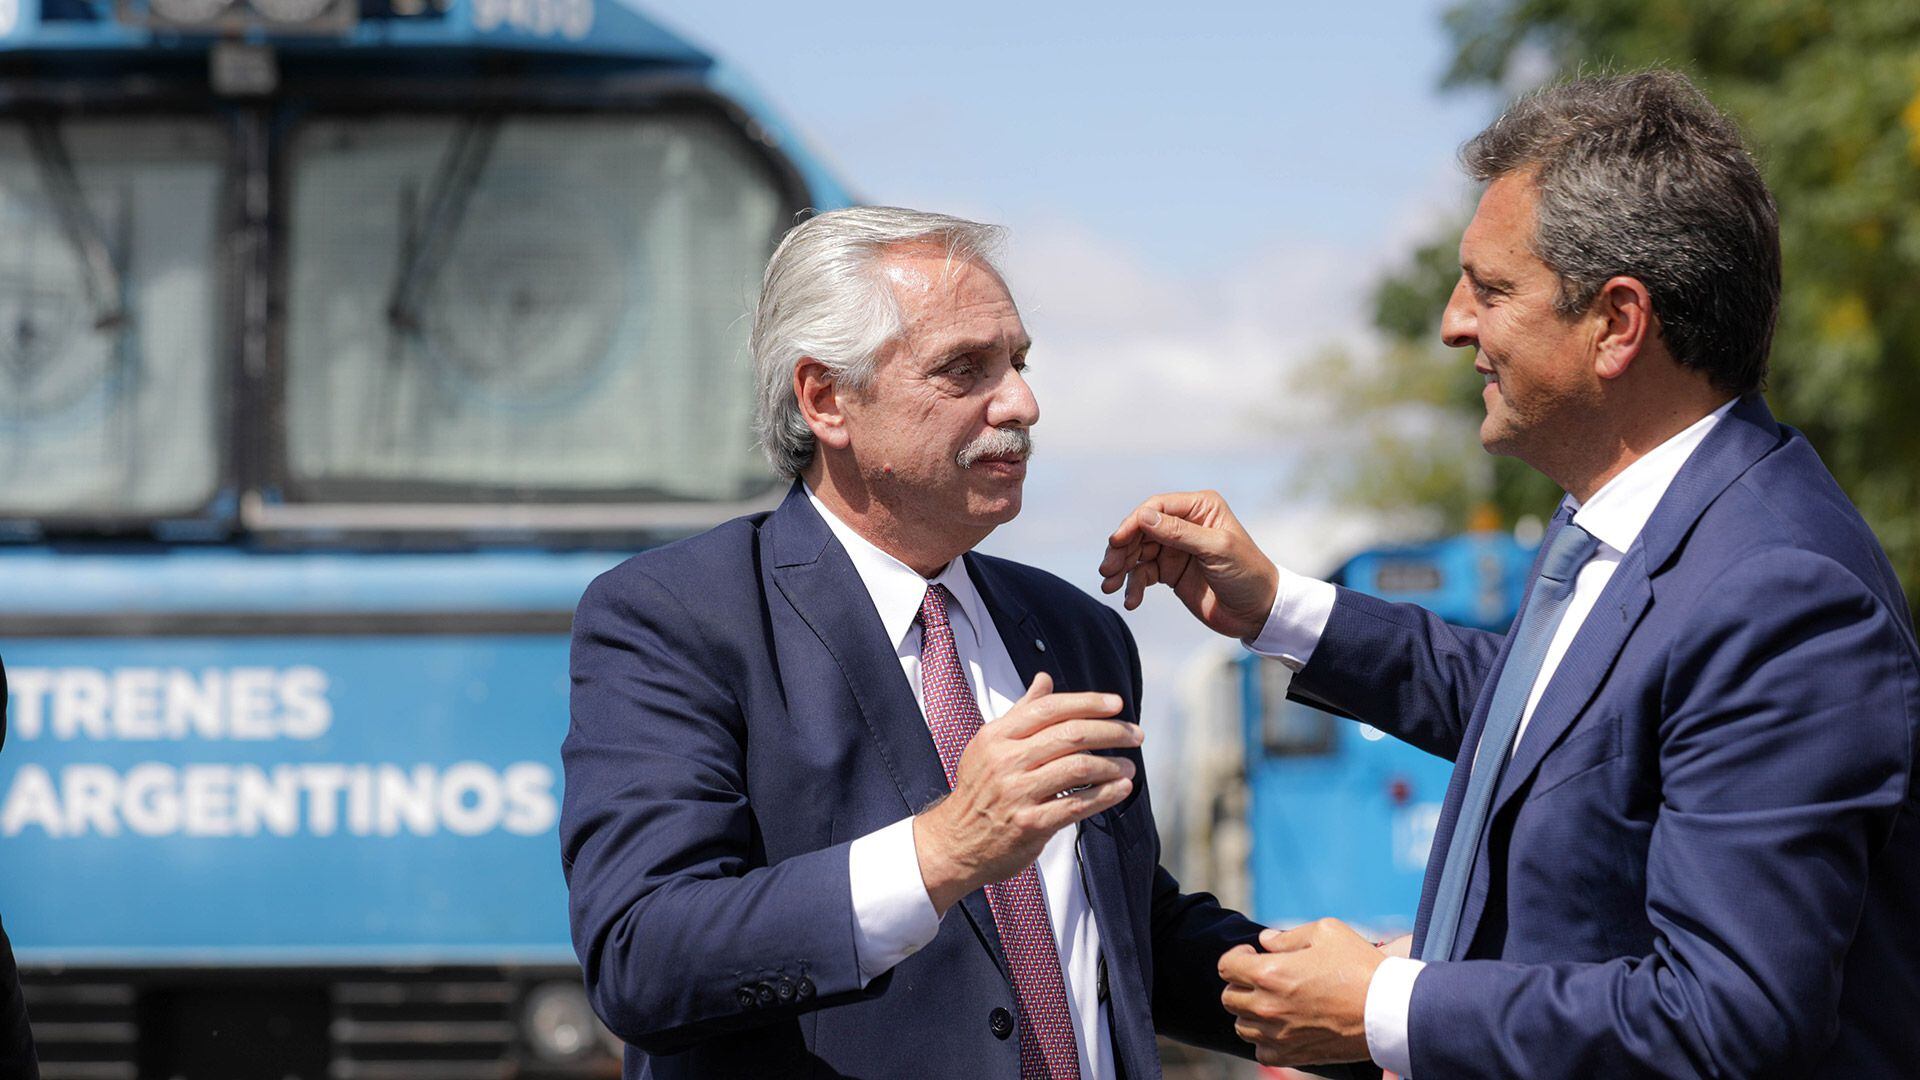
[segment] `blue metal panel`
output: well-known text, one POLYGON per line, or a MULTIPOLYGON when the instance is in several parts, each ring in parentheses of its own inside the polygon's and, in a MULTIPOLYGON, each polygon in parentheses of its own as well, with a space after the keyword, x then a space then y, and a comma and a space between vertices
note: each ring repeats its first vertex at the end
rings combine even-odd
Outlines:
MULTIPOLYGON (((1306 705, 1265 702, 1256 665, 1272 662, 1248 656, 1243 662, 1243 707, 1248 720, 1245 742, 1253 838, 1252 873, 1256 917, 1283 926, 1332 915, 1384 937, 1411 930, 1428 850, 1453 765, 1369 727, 1332 717, 1332 744, 1327 752, 1267 756, 1259 722, 1268 706, 1314 713, 1306 705)), ((1428 543, 1380 548, 1354 555, 1332 578, 1341 585, 1397 602, 1417 603, 1455 624, 1503 632, 1518 609, 1535 549, 1500 533, 1475 533, 1428 543)))
POLYGON ((571 611, 590 580, 626 557, 618 553, 483 552, 438 554, 255 553, 229 548, 158 548, 136 553, 85 556, 47 549, 0 551, 0 579, 7 582, 2 608, 10 615, 78 615, 288 611, 333 613, 571 611))
POLYGON ((1251 821, 1254 839, 1252 874, 1255 917, 1268 924, 1293 925, 1332 914, 1383 936, 1410 931, 1426 856, 1452 764, 1344 719, 1335 723, 1333 752, 1322 756, 1258 759, 1249 772, 1251 821))
POLYGON ((1414 603, 1442 615, 1450 622, 1485 629, 1504 629, 1520 602, 1534 550, 1501 533, 1475 533, 1429 543, 1375 549, 1354 556, 1335 576, 1343 585, 1396 602, 1414 603), (1430 571, 1421 582, 1416 568, 1430 571))
POLYGON ((12 728, 0 766, 0 836, 8 872, 0 877, 0 908, 23 961, 30 963, 282 963, 570 961, 564 888, 557 857, 558 748, 567 724, 566 641, 549 637, 321 637, 292 639, 113 641, 12 640, 1 643, 12 682, 12 728))
POLYGON ((851 206, 858 201, 818 156, 810 152, 798 135, 761 96, 738 70, 723 62, 709 70, 706 81, 713 90, 741 105, 760 125, 776 149, 786 154, 793 162, 812 196, 814 210, 826 211, 851 206))

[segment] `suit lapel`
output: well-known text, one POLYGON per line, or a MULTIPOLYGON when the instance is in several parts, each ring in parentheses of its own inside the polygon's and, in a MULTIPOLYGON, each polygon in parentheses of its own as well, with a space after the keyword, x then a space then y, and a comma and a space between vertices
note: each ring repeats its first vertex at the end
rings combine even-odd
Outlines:
MULTIPOLYGON (((1021 679, 1022 687, 1030 685, 1035 674, 1044 670, 1059 684, 1059 669, 1033 617, 1018 600, 1013 591, 1000 582, 982 560, 969 553, 964 558, 965 566, 1021 679)), ((967 894, 960 905, 1006 975, 1004 955, 984 889, 967 894)))
MULTIPOLYGON (((894 642, 889 640, 865 585, 850 559, 814 508, 798 482, 769 522, 774 582, 841 669, 850 695, 898 788, 907 811, 915 814, 951 792, 923 713, 901 669, 894 642)), ((976 890, 961 899, 960 906, 1003 976, 1010 978, 984 890, 976 890)))
MULTIPOLYGON (((1081 878, 1099 928, 1099 941, 1109 988, 1110 1029, 1120 1061, 1125 1064, 1128 1077, 1158 1076, 1158 1052, 1152 1037, 1151 993, 1142 976, 1147 967, 1139 954, 1142 943, 1135 938, 1134 927, 1148 922, 1151 912, 1134 914, 1124 886, 1130 871, 1123 863, 1118 846, 1106 819, 1111 810, 1080 825, 1079 850, 1084 872, 1081 878)), ((1146 850, 1144 841, 1136 848, 1146 850)))
POLYGON ((1663 572, 1708 506, 1754 464, 1783 443, 1783 429, 1772 416, 1763 398, 1757 393, 1741 399, 1703 441, 1670 486, 1640 536, 1646 551, 1646 569, 1650 578, 1663 572))
MULTIPOLYGON (((1078 844, 1083 886, 1100 930, 1100 942, 1110 989, 1111 1030, 1117 1053, 1131 1076, 1157 1076, 1157 1050, 1147 1034, 1153 1029, 1146 1004, 1152 999, 1141 975, 1144 968, 1132 930, 1136 923, 1124 886, 1127 873, 1110 825, 1117 807, 1088 819, 1079 827, 1078 844)), ((1024 685, 1029 685, 1037 672, 1047 671, 1059 691, 1082 691, 1102 688, 1071 684, 1063 678, 1058 649, 1072 641, 1051 634, 1022 602, 1015 587, 998 574, 987 560, 968 555, 966 565, 1024 685)))
POLYGON ((1622 559, 1558 665, 1503 772, 1494 799, 1492 814, 1497 815, 1584 711, 1617 658, 1622 647, 1652 601, 1652 592, 1645 568, 1644 545, 1636 542, 1622 559))
MULTIPOLYGON (((1503 773, 1488 820, 1489 829, 1591 703, 1626 643, 1654 600, 1653 580, 1667 567, 1707 507, 1741 475, 1780 442, 1782 431, 1757 393, 1740 400, 1712 430, 1676 476, 1579 629, 1542 696, 1503 773)), ((1484 858, 1477 860, 1455 946, 1455 958, 1463 957, 1471 944, 1488 897, 1490 868, 1484 858)), ((1482 690, 1476 711, 1480 723, 1499 674, 1496 670, 1482 690)), ((1430 863, 1426 893, 1430 893, 1445 853, 1437 849, 1430 863)), ((1423 896, 1420 924, 1424 925, 1431 896, 1423 896)))
MULTIPOLYGON (((1440 877, 1453 840, 1453 835, 1470 777, 1472 763, 1483 732, 1492 697, 1491 690, 1496 685, 1514 645, 1513 627, 1510 626, 1499 651, 1485 676, 1452 770, 1423 878, 1421 895, 1417 909, 1412 945, 1416 956, 1424 944, 1440 877)), ((1540 565, 1557 529, 1563 527, 1557 516, 1538 549, 1527 579, 1530 583, 1537 580, 1540 565)))
POLYGON ((1502 777, 1492 810, 1496 815, 1534 773, 1542 761, 1590 703, 1630 635, 1653 601, 1652 581, 1667 566, 1708 505, 1780 440, 1780 429, 1757 394, 1740 401, 1709 434, 1677 474, 1584 621, 1543 694, 1502 777))
POLYGON ((1054 652, 1038 621, 1022 602, 1010 584, 1004 581, 988 562, 970 553, 963 558, 966 568, 1024 685, 1030 684, 1034 676, 1041 671, 1047 672, 1060 689, 1060 668, 1054 652))
MULTIPOLYGON (((1503 810, 1583 712, 1611 668, 1621 648, 1647 608, 1652 596, 1645 573, 1641 545, 1636 542, 1615 572, 1565 654, 1503 770, 1487 820, 1490 831, 1503 810)), ((1488 900, 1491 876, 1488 848, 1485 844, 1475 860, 1451 959, 1463 959, 1473 940, 1488 900)))
POLYGON ((840 668, 850 697, 875 743, 909 813, 916 813, 950 792, 928 727, 877 612, 851 560, 814 509, 802 486, 797 483, 767 524, 774 583, 840 668))

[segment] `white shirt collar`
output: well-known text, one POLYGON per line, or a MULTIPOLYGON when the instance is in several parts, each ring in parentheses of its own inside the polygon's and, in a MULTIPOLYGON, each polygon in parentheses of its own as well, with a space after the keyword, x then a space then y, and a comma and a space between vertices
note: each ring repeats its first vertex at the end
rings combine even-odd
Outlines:
POLYGON ((934 584, 943 584, 958 602, 975 645, 979 645, 986 617, 984 602, 965 567, 964 557, 954 559, 932 578, 923 578, 918 572, 870 542, 832 512, 814 493, 810 486, 803 485, 812 504, 847 553, 868 592, 890 640, 898 650, 913 627, 928 588, 934 584))
POLYGON ((1613 551, 1624 553, 1642 531, 1676 476, 1698 446, 1738 400, 1734 398, 1662 443, 1622 470, 1583 504, 1569 494, 1563 504, 1576 510, 1572 520, 1613 551))

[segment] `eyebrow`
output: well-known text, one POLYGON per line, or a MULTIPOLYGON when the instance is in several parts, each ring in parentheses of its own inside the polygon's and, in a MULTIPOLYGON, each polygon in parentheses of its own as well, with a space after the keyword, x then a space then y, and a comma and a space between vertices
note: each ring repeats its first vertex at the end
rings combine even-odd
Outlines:
POLYGON ((1513 282, 1494 276, 1483 274, 1470 265, 1462 263, 1462 270, 1471 281, 1479 287, 1501 291, 1511 291, 1513 282))
MULTIPOLYGON (((970 354, 991 352, 999 347, 1001 340, 997 337, 990 338, 966 339, 947 343, 934 352, 934 356, 942 363, 970 354)), ((1030 338, 1010 351, 1016 356, 1023 355, 1031 349, 1032 343, 1030 338)))

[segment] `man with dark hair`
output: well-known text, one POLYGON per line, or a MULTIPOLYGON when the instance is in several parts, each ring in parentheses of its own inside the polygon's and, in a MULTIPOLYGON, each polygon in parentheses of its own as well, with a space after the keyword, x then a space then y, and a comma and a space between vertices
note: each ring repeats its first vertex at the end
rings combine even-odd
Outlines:
MULTIPOLYGON (((38 1076, 35 1051, 9 939, 0 924, 0 1078, 7 1080, 35 1080, 38 1076)), ((7 691, 4 667, 0 665, 0 748, 5 748, 7 691)))
POLYGON ((1448 345, 1474 349, 1484 385, 1483 446, 1522 459, 1565 487, 1519 619, 1505 637, 1447 625, 1416 606, 1391 604, 1290 573, 1268 561, 1213 492, 1150 498, 1113 534, 1102 569, 1108 591, 1166 583, 1209 626, 1293 667, 1292 695, 1361 720, 1455 761, 1411 938, 1380 950, 1334 920, 1277 932, 1221 958, 1225 1002, 1267 1063, 1371 1062, 1411 1077, 1884 1077, 1911 1075, 1920 1057, 1920 819, 1914 812, 1915 731, 1920 728, 1920 657, 1904 596, 1876 540, 1801 434, 1774 421, 1760 395, 1781 284, 1775 207, 1733 126, 1680 74, 1656 71, 1556 85, 1518 103, 1463 151, 1470 172, 1488 185, 1460 246, 1461 274, 1441 324, 1448 345))

